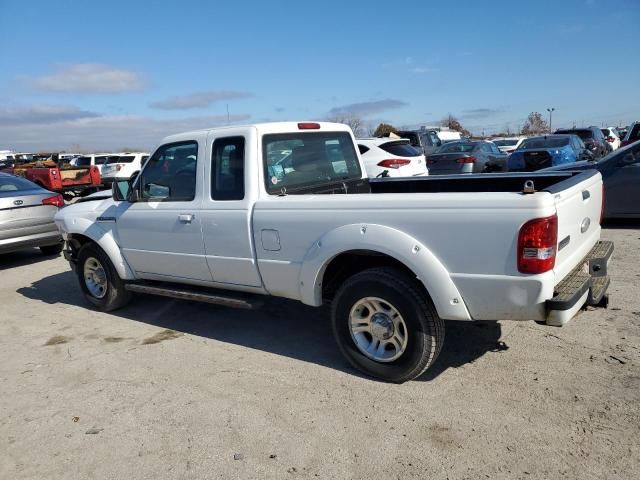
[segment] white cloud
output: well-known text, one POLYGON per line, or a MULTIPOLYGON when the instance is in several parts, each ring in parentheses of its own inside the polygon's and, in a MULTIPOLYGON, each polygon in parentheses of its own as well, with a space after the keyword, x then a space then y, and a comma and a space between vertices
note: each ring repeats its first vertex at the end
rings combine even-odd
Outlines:
MULTIPOLYGON (((56 123, 10 124, 0 124, 0 145, 4 148, 9 148, 22 151, 66 150, 101 151, 117 150, 126 146, 150 150, 165 136, 180 132, 219 126, 227 124, 227 115, 220 115, 180 118, 176 119, 156 119, 135 115, 121 115, 78 118, 66 120, 62 118, 56 123)), ((250 114, 229 115, 229 123, 237 123, 249 120, 250 114)))
POLYGON ((74 65, 59 66, 55 72, 49 75, 37 78, 31 80, 31 84, 36 90, 51 92, 74 93, 118 93, 142 90, 145 86, 145 82, 139 74, 133 71, 116 68, 112 66, 100 64, 72 64, 74 65))
POLYGON ((438 69, 426 67, 414 67, 409 69, 410 72, 419 74, 436 72, 439 70, 438 69))
POLYGON ((150 103, 149 106, 153 108, 171 110, 185 109, 202 108, 207 107, 213 103, 220 101, 248 98, 254 95, 248 92, 230 91, 206 91, 204 92, 197 92, 189 95, 172 97, 165 100, 150 103))
POLYGON ((78 107, 70 105, 31 105, 29 106, 20 106, 6 107, 0 106, 0 126, 9 125, 47 124, 65 121, 87 118, 94 118, 100 116, 97 113, 79 109, 78 107))

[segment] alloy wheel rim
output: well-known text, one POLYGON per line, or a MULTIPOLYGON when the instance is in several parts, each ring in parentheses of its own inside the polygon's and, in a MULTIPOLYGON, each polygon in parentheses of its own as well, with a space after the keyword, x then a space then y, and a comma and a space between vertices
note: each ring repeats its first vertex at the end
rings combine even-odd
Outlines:
POLYGON ((408 334, 406 324, 399 312, 393 305, 386 300, 376 297, 366 297, 357 301, 351 309, 349 319, 351 336, 358 349, 367 357, 377 362, 388 363, 398 359, 406 350, 408 339, 408 334))

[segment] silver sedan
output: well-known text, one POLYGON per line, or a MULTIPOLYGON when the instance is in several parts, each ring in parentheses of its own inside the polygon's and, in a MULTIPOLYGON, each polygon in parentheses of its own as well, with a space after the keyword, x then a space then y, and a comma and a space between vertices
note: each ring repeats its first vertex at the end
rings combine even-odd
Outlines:
POLYGON ((38 246, 44 255, 58 255, 62 249, 62 239, 54 223, 53 218, 55 214, 64 204, 62 196, 46 190, 23 178, 0 172, 0 254, 38 246))

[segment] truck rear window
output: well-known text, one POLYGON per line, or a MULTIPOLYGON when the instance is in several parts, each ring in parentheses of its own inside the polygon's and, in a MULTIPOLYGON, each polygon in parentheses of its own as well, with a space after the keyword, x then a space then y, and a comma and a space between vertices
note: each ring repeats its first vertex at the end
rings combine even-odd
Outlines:
POLYGON ((266 190, 271 194, 279 194, 288 189, 339 182, 361 178, 362 174, 351 136, 346 132, 298 132, 281 134, 268 134, 263 136, 263 161, 264 165, 266 190))

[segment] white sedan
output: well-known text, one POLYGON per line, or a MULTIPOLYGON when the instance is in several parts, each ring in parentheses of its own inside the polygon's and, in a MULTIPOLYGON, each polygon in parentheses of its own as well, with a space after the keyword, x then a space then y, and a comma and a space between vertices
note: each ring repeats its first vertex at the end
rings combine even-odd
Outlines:
POLYGON ((383 177, 395 177, 424 176, 428 175, 425 156, 417 149, 410 144, 410 140, 404 139, 386 137, 384 138, 362 138, 356 140, 367 174, 368 178, 383 177))

